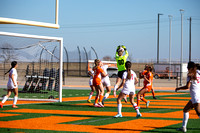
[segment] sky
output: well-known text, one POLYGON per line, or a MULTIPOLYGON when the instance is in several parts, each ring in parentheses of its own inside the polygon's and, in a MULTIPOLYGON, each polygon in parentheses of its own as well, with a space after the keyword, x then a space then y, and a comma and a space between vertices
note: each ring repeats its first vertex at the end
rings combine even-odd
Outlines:
MULTIPOLYGON (((106 56, 114 57, 118 45, 125 45, 133 62, 145 61, 156 61, 157 57, 157 27, 158 13, 163 13, 160 17, 160 47, 159 51, 160 60, 169 60, 169 19, 168 15, 172 15, 171 40, 171 59, 179 62, 181 54, 181 18, 180 9, 184 9, 183 18, 183 59, 188 62, 189 52, 189 22, 188 18, 192 17, 192 59, 194 60, 198 59, 200 62, 200 56, 199 52, 200 46, 200 14, 200 0, 59 0, 59 21, 60 29, 53 29, 41 27, 18 25, 12 25, 0 24, 0 31, 47 36, 63 37, 64 41, 64 45, 68 51, 76 51, 78 45, 82 52, 84 46, 87 51, 91 51, 91 46, 95 49, 100 59, 106 56)), ((51 23, 55 23, 55 0, 0 0, 0 17, 12 18, 36 21, 51 23)), ((92 55, 93 60, 96 56, 92 55)))

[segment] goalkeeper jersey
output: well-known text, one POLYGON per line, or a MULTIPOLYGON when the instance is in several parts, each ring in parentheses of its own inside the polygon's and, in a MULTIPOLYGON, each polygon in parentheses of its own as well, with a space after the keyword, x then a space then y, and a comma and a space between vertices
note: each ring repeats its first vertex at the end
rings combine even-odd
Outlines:
POLYGON ((119 56, 117 51, 116 53, 116 57, 115 58, 117 62, 118 71, 122 71, 126 70, 125 65, 128 55, 128 51, 126 49, 125 54, 124 56, 119 56))

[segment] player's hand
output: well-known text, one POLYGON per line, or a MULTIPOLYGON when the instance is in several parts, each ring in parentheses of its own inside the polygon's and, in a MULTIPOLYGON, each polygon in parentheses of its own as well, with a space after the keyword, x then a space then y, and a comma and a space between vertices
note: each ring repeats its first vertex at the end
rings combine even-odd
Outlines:
POLYGON ((119 45, 116 50, 118 53, 118 49, 119 50, 121 46, 119 45))
POLYGON ((123 45, 122 44, 122 49, 123 47, 126 52, 126 47, 123 45))

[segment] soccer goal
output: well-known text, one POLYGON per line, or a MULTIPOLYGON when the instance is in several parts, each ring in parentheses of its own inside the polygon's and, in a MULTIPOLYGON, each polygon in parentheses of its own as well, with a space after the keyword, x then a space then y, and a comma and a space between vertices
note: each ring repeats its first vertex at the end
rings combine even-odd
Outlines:
POLYGON ((7 94, 6 86, 8 79, 8 75, 3 74, 8 71, 11 66, 10 65, 11 61, 18 61, 18 66, 17 70, 18 74, 19 98, 19 100, 42 100, 55 101, 62 102, 62 85, 63 49, 63 38, 59 37, 53 37, 33 35, 26 34, 22 34, 6 32, 0 32, 0 73, 0 80, 2 81, 0 89, 0 98, 7 94))

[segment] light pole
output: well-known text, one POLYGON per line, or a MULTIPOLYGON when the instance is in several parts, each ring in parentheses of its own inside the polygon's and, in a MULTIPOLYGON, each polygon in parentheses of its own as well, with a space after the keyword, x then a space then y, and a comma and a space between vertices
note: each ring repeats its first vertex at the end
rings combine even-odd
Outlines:
POLYGON ((192 18, 191 17, 187 20, 189 20, 189 61, 191 61, 191 24, 192 18))
POLYGON ((171 74, 170 76, 171 73, 171 27, 172 19, 172 15, 168 15, 169 19, 169 81, 171 77, 171 74))
POLYGON ((180 68, 180 86, 182 86, 182 74, 183 60, 183 17, 184 9, 180 9, 181 17, 181 52, 180 65, 181 63, 180 68))
POLYGON ((160 13, 158 13, 158 26, 157 39, 157 63, 159 63, 159 21, 160 15, 164 15, 160 13))

